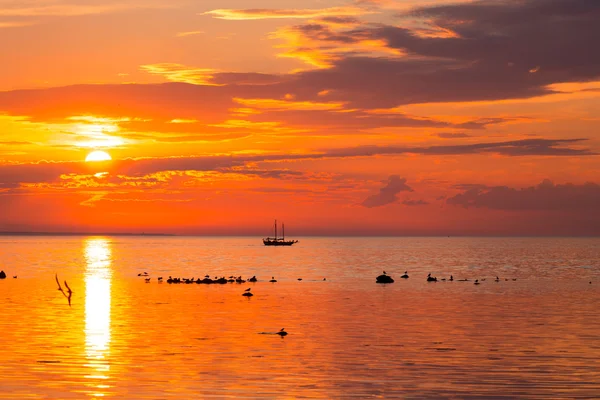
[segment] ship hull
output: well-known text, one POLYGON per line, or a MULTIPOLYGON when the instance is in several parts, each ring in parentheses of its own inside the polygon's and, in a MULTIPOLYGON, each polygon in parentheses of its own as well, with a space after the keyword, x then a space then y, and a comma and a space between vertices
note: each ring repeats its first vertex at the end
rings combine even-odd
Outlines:
POLYGON ((263 244, 266 246, 290 246, 297 242, 298 241, 269 241, 263 240, 263 244))

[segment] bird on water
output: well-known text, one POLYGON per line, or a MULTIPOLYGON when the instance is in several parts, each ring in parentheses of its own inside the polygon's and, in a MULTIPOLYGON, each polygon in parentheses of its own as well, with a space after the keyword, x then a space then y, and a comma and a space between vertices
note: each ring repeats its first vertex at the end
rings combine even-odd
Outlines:
POLYGON ((288 334, 284 329, 286 328, 283 328, 278 332, 276 334, 281 336, 282 337, 287 335, 288 334))

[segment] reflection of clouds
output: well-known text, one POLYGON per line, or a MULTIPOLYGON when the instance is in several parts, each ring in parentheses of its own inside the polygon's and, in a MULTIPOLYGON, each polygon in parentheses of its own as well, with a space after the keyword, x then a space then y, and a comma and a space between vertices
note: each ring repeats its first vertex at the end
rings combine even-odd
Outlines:
MULTIPOLYGON (((110 345, 111 274, 111 253, 110 242, 104 238, 90 238, 85 241, 85 257, 87 262, 85 279, 86 289, 85 314, 86 355, 88 362, 87 366, 93 370, 87 378, 94 379, 107 379, 110 366, 106 358, 109 353, 110 345)), ((92 381, 89 385, 97 390, 107 387, 92 381)))

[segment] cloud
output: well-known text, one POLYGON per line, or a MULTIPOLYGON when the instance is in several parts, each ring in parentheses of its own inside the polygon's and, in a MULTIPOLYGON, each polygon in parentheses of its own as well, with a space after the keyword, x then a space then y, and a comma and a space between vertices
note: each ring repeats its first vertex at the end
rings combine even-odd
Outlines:
POLYGON ((402 204, 408 206, 418 206, 431 204, 423 199, 415 200, 408 199, 403 201, 402 204))
POLYGON ((289 132, 314 132, 322 134, 359 133, 364 130, 389 127, 421 127, 483 129, 486 125, 504 122, 506 118, 477 119, 456 124, 449 122, 405 114, 396 109, 371 111, 348 107, 347 102, 330 99, 336 95, 334 91, 323 89, 312 94, 310 99, 298 100, 299 96, 304 97, 304 89, 289 77, 261 74, 217 74, 212 81, 208 76, 187 76, 188 70, 183 75, 172 79, 196 79, 207 84, 195 85, 182 83, 103 85, 79 85, 46 89, 21 90, 0 92, 0 111, 32 121, 56 124, 75 123, 111 125, 114 135, 126 135, 126 131, 141 132, 176 132, 184 134, 211 134, 240 133, 239 129, 251 129, 266 123, 289 132), (174 120, 194 120, 198 123, 178 124, 168 123, 174 120), (73 120, 74 116, 94 115, 97 121, 90 117, 86 120, 73 120), (246 121, 233 126, 226 122, 231 120, 246 121))
POLYGON ((341 17, 348 16, 357 16, 372 13, 363 8, 350 6, 346 7, 335 7, 320 9, 217 9, 200 14, 203 15, 209 15, 219 19, 234 20, 247 20, 270 19, 306 19, 331 16, 341 17))
POLYGON ((498 186, 490 187, 476 185, 472 187, 466 187, 463 192, 447 199, 447 204, 459 206, 466 208, 485 208, 499 210, 523 211, 532 210, 590 212, 597 215, 600 211, 600 185, 595 183, 575 184, 570 183, 562 184, 555 184, 551 181, 546 179, 536 186, 521 188, 513 188, 505 186, 498 186))
POLYGON ((198 85, 215 85, 211 82, 217 70, 206 68, 194 68, 179 64, 173 63, 159 63, 155 64, 142 65, 140 69, 151 74, 164 76, 168 80, 174 82, 183 82, 198 85))
POLYGON ((332 149, 328 153, 329 156, 349 157, 350 156, 367 156, 391 154, 449 155, 484 154, 498 154, 506 156, 593 156, 599 154, 587 148, 580 148, 568 147, 569 144, 576 144, 587 139, 525 139, 520 140, 500 142, 453 145, 426 146, 420 147, 382 146, 360 146, 353 148, 332 149))
POLYGON ((203 34, 206 32, 202 31, 187 31, 185 32, 179 32, 175 35, 178 37, 184 37, 196 35, 203 34))
POLYGON ((463 138, 471 137, 471 136, 465 133, 459 133, 445 132, 442 132, 438 133, 432 134, 432 136, 436 136, 443 139, 463 138))
MULTIPOLYGON (((458 145, 424 146, 364 146, 328 149, 320 152, 312 152, 301 154, 256 154, 180 157, 150 158, 115 160, 108 162, 91 163, 73 162, 54 162, 42 161, 37 163, 15 164, 0 164, 0 188, 12 188, 21 183, 32 183, 55 182, 62 176, 70 174, 89 175, 104 171, 125 176, 143 176, 168 171, 217 171, 234 167, 239 167, 254 163, 267 162, 277 162, 295 160, 318 160, 325 159, 417 154, 438 156, 445 155, 461 155, 498 154, 506 156, 589 156, 598 155, 586 148, 575 148, 567 146, 580 143, 583 139, 527 139, 523 140, 491 143, 481 143, 458 145)), ((393 183, 400 178, 393 178, 393 183)))
POLYGON ((401 192, 404 191, 412 192, 414 190, 406 184, 406 179, 396 175, 391 175, 388 179, 386 185, 378 191, 379 193, 372 195, 365 199, 361 204, 365 207, 370 208, 383 206, 397 201, 398 199, 396 195, 401 192))
MULTIPOLYGON (((600 3, 587 0, 521 1, 480 1, 439 6, 426 6, 410 12, 399 14, 400 23, 394 26, 382 24, 365 24, 349 29, 338 29, 326 24, 310 23, 287 28, 287 56, 294 56, 294 45, 299 59, 311 60, 312 55, 324 61, 325 69, 306 71, 298 78, 311 93, 332 88, 335 101, 349 101, 350 106, 369 108, 378 104, 382 108, 416 103, 489 100, 527 98, 555 93, 549 85, 565 82, 584 82, 600 77, 600 54, 593 49, 594 38, 600 37, 600 3), (420 35, 417 28, 410 27, 415 18, 423 25, 445 31, 444 35, 420 35), (365 43, 357 53, 356 44, 365 43), (384 58, 380 55, 386 50, 390 51, 384 58)), ((307 94, 298 96, 298 100, 310 99, 312 95, 307 94)))
POLYGON ((67 17, 75 17, 98 14, 104 14, 117 12, 121 12, 133 9, 156 9, 169 8, 173 7, 173 3, 166 4, 161 0, 131 0, 115 1, 83 0, 55 0, 31 1, 0 0, 0 19, 13 19, 6 21, 0 21, 0 28, 27 26, 37 24, 48 18, 67 17), (28 18, 27 22, 22 18, 28 18))

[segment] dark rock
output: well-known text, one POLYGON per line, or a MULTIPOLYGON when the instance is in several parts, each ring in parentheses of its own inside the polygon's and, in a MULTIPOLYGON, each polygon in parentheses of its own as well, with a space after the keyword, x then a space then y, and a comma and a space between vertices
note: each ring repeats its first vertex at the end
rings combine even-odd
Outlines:
POLYGON ((0 279, 5 279, 6 277, 6 275, 4 271, 0 271, 0 279))
POLYGON ((386 274, 382 274, 376 278, 376 283, 393 283, 394 281, 394 279, 388 275, 386 274))

